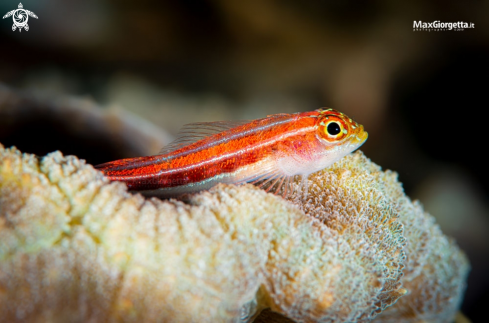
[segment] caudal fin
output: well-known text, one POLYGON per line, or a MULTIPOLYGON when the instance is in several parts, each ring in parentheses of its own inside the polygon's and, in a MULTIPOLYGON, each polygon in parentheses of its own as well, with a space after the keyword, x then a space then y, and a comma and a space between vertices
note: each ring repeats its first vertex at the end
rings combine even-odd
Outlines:
POLYGON ((130 190, 140 190, 155 189, 168 184, 165 182, 160 180, 159 174, 159 169, 155 163, 156 156, 148 156, 146 157, 141 157, 117 160, 101 164, 95 166, 95 168, 103 172, 106 178, 112 181, 120 181, 126 183, 130 190))
POLYGON ((143 168, 154 165, 155 156, 145 156, 147 157, 142 157, 123 159, 113 161, 93 166, 97 169, 104 172, 104 174, 109 175, 122 175, 132 173, 131 170, 135 170, 143 168))

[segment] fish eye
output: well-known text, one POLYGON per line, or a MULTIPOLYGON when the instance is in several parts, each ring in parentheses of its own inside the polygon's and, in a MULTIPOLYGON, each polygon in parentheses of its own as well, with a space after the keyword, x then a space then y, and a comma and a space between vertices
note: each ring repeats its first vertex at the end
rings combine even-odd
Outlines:
POLYGON ((344 124, 341 119, 335 116, 327 116, 326 119, 320 122, 320 136, 324 139, 330 142, 338 142, 346 137, 348 133, 347 125, 344 124))
POLYGON ((341 131, 341 129, 340 125, 336 122, 330 122, 327 126, 327 128, 326 128, 329 135, 334 136, 338 135, 341 131))

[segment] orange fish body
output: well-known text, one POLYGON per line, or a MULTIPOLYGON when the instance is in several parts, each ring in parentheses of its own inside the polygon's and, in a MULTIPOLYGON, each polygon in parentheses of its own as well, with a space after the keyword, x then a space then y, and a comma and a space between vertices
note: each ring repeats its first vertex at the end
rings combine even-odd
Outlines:
POLYGON ((296 175, 306 176, 330 165, 363 144, 368 136, 361 126, 343 114, 332 109, 320 110, 310 112, 273 115, 249 122, 217 122, 190 124, 185 126, 175 142, 171 144, 159 155, 118 160, 95 166, 100 170, 112 181, 124 181, 131 190, 146 191, 150 190, 163 197, 175 196, 207 189, 218 183, 255 183, 286 195, 290 191, 289 184, 290 178, 296 175))

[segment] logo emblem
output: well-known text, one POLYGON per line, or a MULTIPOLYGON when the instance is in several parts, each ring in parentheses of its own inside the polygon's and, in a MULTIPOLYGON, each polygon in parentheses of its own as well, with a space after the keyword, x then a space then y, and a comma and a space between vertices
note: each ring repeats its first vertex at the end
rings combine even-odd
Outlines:
POLYGON ((28 10, 23 9, 23 7, 22 3, 19 3, 18 8, 9 12, 3 16, 3 19, 13 16, 13 22, 12 29, 14 32, 17 28, 18 29, 20 33, 23 27, 27 32, 29 29, 29 27, 27 23, 28 21, 28 17, 30 16, 34 18, 38 19, 37 15, 36 15, 32 12, 28 10))

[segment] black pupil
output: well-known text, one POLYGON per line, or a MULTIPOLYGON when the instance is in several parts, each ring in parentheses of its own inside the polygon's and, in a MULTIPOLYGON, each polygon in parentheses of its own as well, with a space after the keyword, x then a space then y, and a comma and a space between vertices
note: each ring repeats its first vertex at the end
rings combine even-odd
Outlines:
POLYGON ((332 135, 336 135, 340 133, 341 130, 339 124, 335 122, 332 122, 328 124, 327 129, 328 134, 332 135))

